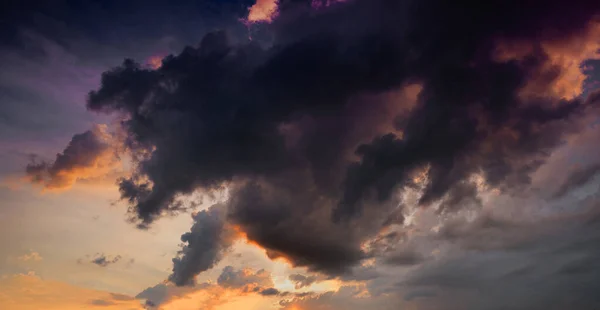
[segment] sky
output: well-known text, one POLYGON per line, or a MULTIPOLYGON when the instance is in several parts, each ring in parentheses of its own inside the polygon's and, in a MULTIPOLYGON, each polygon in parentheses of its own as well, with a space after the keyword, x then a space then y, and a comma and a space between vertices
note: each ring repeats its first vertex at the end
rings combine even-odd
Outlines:
POLYGON ((0 3, 0 309, 289 310, 502 310, 600 310, 600 129, 600 2, 581 0, 458 1, 424 0, 127 0, 10 0, 0 3))

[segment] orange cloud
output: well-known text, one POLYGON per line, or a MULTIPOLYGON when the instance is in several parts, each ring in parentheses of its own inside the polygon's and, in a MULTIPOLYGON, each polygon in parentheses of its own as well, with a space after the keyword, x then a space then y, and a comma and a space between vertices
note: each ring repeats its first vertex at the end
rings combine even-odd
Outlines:
POLYGON ((248 23, 265 22, 269 23, 275 18, 278 12, 278 0, 257 0, 256 3, 249 8, 249 12, 246 20, 248 23))
POLYGON ((162 65, 162 61, 163 57, 159 56, 153 56, 149 58, 147 62, 149 66, 153 69, 157 69, 161 67, 162 65))
POLYGON ((26 177, 29 182, 43 186, 44 190, 62 190, 70 188, 79 180, 102 180, 108 175, 115 174, 121 167, 121 163, 119 159, 116 155, 116 137, 109 132, 106 125, 96 125, 94 128, 81 134, 74 135, 71 141, 62 153, 57 154, 54 162, 33 162, 26 167, 26 177))
POLYGON ((521 60, 530 55, 542 52, 548 57, 547 61, 529 81, 522 90, 520 95, 524 97, 535 96, 548 96, 567 99, 572 99, 582 94, 584 83, 587 78, 583 66, 583 62, 590 59, 600 59, 600 23, 592 23, 585 32, 577 36, 572 37, 565 41, 549 41, 533 42, 511 41, 501 41, 497 43, 496 58, 501 61, 516 60, 521 60))
POLYGON ((236 225, 233 228, 236 234, 235 240, 241 240, 245 243, 252 246, 256 247, 264 253, 266 257, 273 261, 280 261, 289 265, 289 266, 293 266, 292 262, 283 253, 276 251, 271 250, 264 247, 256 241, 249 239, 246 233, 242 229, 242 228, 236 225))
POLYGON ((207 282, 191 287, 178 287, 168 283, 162 283, 154 287, 147 289, 136 297, 138 298, 148 300, 149 309, 174 310, 195 310, 199 307, 208 310, 239 310, 278 309, 274 302, 277 300, 278 296, 266 296, 260 292, 265 288, 261 284, 271 285, 270 273, 262 270, 255 272, 249 269, 235 270, 230 268, 229 272, 216 283, 207 282), (242 278, 232 280, 226 276, 235 277, 241 277, 242 278), (257 283, 256 280, 265 283, 257 283))

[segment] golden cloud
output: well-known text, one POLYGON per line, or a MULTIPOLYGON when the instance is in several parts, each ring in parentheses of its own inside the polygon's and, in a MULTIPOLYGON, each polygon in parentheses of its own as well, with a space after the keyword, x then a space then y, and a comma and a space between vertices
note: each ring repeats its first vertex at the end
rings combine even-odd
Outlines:
POLYGON ((32 183, 41 185, 45 191, 58 191, 70 188, 78 181, 90 183, 98 182, 106 182, 107 176, 113 176, 112 181, 124 173, 123 164, 117 153, 118 143, 117 135, 108 131, 107 125, 96 125, 92 129, 80 134, 74 135, 68 146, 64 149, 62 153, 57 154, 54 162, 33 162, 26 167, 26 180, 32 183))
POLYGON ((278 10, 278 0, 257 0, 256 3, 249 8, 249 12, 246 20, 248 23, 265 22, 272 22, 273 18, 277 16, 278 10))
POLYGON ((548 58, 546 62, 527 83, 520 93, 521 97, 542 96, 549 96, 557 98, 572 99, 577 97, 583 93, 586 76, 583 65, 584 61, 591 59, 600 59, 600 21, 589 25, 587 29, 580 34, 561 41, 553 41, 549 40, 538 42, 509 41, 501 40, 497 43, 496 59, 501 61, 522 60, 529 55, 536 54, 543 54, 548 58), (548 81, 550 81, 550 88, 548 88, 548 81))

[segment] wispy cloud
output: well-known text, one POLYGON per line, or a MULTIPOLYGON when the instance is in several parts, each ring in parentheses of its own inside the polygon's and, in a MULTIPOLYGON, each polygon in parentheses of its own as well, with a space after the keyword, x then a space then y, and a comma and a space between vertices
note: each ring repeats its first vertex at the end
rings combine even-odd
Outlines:
MULTIPOLYGON (((86 255, 86 258, 81 258, 77 260, 77 264, 82 264, 86 262, 102 267, 106 267, 110 265, 115 264, 122 260, 123 256, 119 255, 114 256, 106 255, 103 253, 97 253, 91 257, 88 255, 86 255)), ((130 259, 125 266, 129 267, 134 263, 133 259, 130 259)))
POLYGON ((26 262, 29 261, 39 261, 43 260, 42 256, 37 252, 33 251, 31 251, 28 253, 18 257, 18 260, 26 262))

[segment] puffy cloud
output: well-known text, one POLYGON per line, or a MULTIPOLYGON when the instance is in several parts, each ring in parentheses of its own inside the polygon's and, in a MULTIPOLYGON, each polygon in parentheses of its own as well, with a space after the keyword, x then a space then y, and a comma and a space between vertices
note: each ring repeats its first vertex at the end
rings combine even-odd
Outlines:
POLYGON ((178 285, 194 285, 194 277, 198 274, 211 268, 219 261, 226 250, 230 247, 237 236, 235 230, 226 223, 226 210, 224 205, 214 205, 207 210, 200 211, 193 216, 194 224, 190 231, 181 236, 181 241, 185 243, 178 256, 173 259, 173 271, 169 278, 169 280, 178 285))
POLYGON ((221 272, 215 283, 207 282, 192 285, 178 286, 170 282, 164 282, 148 288, 138 294, 135 298, 146 300, 147 307, 152 309, 165 307, 167 309, 171 309, 166 305, 171 305, 177 310, 176 304, 182 300, 189 299, 200 298, 205 301, 201 304, 206 307, 213 305, 215 306, 226 302, 226 296, 233 298, 253 296, 268 296, 289 295, 289 292, 281 292, 273 287, 273 281, 271 277, 271 273, 263 269, 255 271, 249 268, 236 269, 232 266, 225 266, 221 272))
POLYGON ((570 99, 577 97, 584 92, 584 84, 588 78, 583 64, 587 61, 600 58, 600 42, 596 39, 600 33, 600 25, 592 24, 589 28, 584 29, 563 41, 543 40, 536 42, 517 40, 501 40, 497 47, 497 57, 504 60, 513 59, 522 59, 533 53, 543 53, 547 59, 544 65, 539 67, 534 76, 520 92, 520 96, 551 96, 570 99))
POLYGON ((217 284, 222 287, 228 289, 238 289, 245 293, 257 293, 262 296, 271 296, 286 295, 291 294, 288 292, 282 292, 273 287, 274 283, 271 277, 271 273, 263 269, 259 270, 255 272, 251 269, 246 268, 238 270, 231 266, 226 266, 217 280, 217 284))
POLYGON ((263 22, 271 22, 277 14, 278 8, 278 4, 279 0, 256 0, 256 3, 249 8, 248 15, 246 19, 248 23, 263 22))
POLYGON ((259 270, 254 273, 252 270, 248 269, 235 270, 233 266, 226 266, 217 280, 218 285, 228 288, 242 288, 250 286, 251 287, 273 286, 273 282, 271 278, 271 274, 263 269, 259 270))
POLYGON ((37 252, 33 251, 31 251, 28 253, 18 257, 17 259, 21 261, 40 261, 43 259, 41 255, 37 252))
POLYGON ((281 293, 278 289, 274 288, 266 288, 261 290, 260 293, 263 296, 275 296, 281 294, 281 293))
MULTIPOLYGON (((186 47, 181 54, 164 58, 159 69, 145 68, 130 60, 103 74, 100 87, 89 94, 87 108, 119 116, 126 135, 125 146, 136 160, 133 175, 120 181, 121 194, 140 227, 146 227, 165 213, 182 209, 181 197, 199 190, 207 193, 229 187, 229 200, 195 215, 195 222, 190 232, 183 235, 184 248, 175 260, 171 280, 178 285, 191 284, 195 275, 214 266, 235 238, 242 236, 264 248, 271 258, 283 258, 293 265, 334 276, 348 276, 359 265, 381 253, 363 246, 391 226, 410 226, 404 212, 409 194, 415 196, 414 205, 436 208, 442 216, 461 212, 467 206, 482 208, 482 195, 492 191, 505 194, 521 194, 530 186, 532 176, 566 138, 584 128, 590 115, 598 115, 597 94, 584 99, 561 89, 574 64, 590 56, 588 45, 600 4, 581 0, 544 2, 543 6, 518 1, 449 3, 442 1, 356 1, 347 1, 316 12, 289 4, 279 6, 279 17, 273 21, 274 43, 266 49, 253 42, 232 43, 223 31, 207 34, 198 47, 186 47), (541 48, 525 49, 517 55, 498 57, 498 49, 511 42, 539 42, 549 42, 541 48), (573 61, 557 61, 558 51, 549 47, 576 41, 586 42, 573 61), (408 93, 410 85, 419 85, 415 96, 393 96, 398 92, 408 93)), ((499 228, 486 221, 454 229, 449 224, 439 233, 447 238, 469 235, 462 230, 481 229, 491 234, 499 228)), ((469 240, 468 247, 479 248, 486 245, 480 240, 469 240)))
POLYGON ((116 150, 113 144, 113 135, 109 133, 106 125, 97 125, 96 127, 83 133, 74 135, 71 141, 62 153, 57 154, 54 162, 33 162, 26 166, 26 172, 27 176, 32 183, 41 184, 45 189, 52 190, 66 189, 72 186, 79 180, 99 178, 104 176, 116 170, 119 162, 115 152, 116 150))
POLYGON ((315 276, 307 276, 300 274, 293 274, 289 276, 289 278, 294 284, 296 289, 300 289, 301 288, 310 286, 312 284, 317 281, 317 277, 315 276))
MULTIPOLYGON (((103 253, 96 253, 89 261, 89 263, 91 263, 101 267, 107 267, 108 265, 115 264, 121 260, 122 256, 121 255, 111 256, 106 255, 103 253)), ((80 258, 79 260, 78 258, 78 263, 81 263, 85 260, 80 258)), ((85 258, 89 258, 88 254, 85 258)))
POLYGON ((146 305, 151 308, 154 307, 158 307, 175 299, 184 298, 189 295, 198 290, 205 288, 208 284, 202 284, 194 286, 185 286, 177 287, 170 283, 160 283, 152 287, 148 287, 141 292, 135 296, 135 298, 145 300, 146 305))

